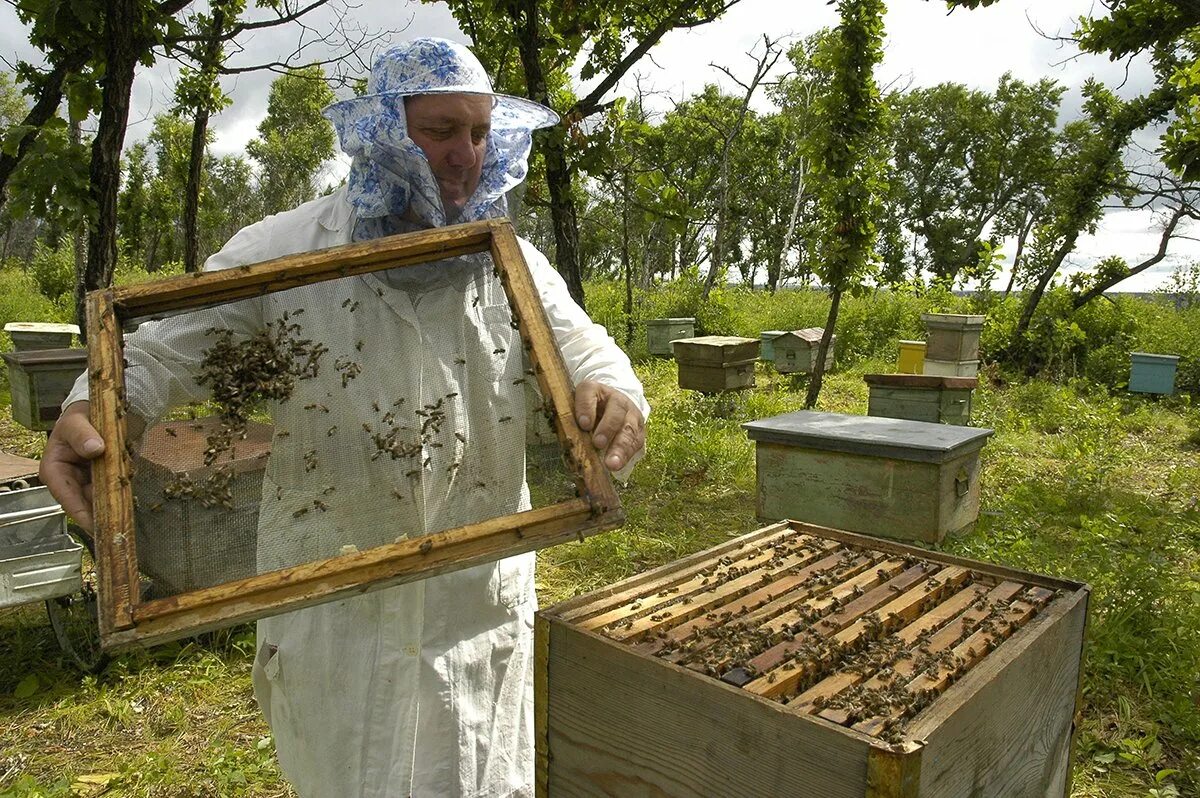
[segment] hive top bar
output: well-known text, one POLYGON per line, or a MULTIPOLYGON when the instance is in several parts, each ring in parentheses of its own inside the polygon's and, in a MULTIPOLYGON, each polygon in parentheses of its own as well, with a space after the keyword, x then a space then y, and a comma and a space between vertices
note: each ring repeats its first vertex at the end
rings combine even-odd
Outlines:
POLYGON ((895 374, 864 374, 864 380, 868 385, 886 387, 907 388, 975 389, 978 385, 978 377, 961 377, 919 374, 897 373, 895 374))
POLYGON ((81 373, 86 367, 88 353, 86 349, 78 348, 59 348, 0 353, 6 363, 23 367, 40 366, 65 366, 78 367, 81 373))
POLYGON ((751 440, 853 454, 885 457, 916 462, 942 463, 981 448, 994 430, 881 417, 838 414, 812 411, 797 411, 742 424, 751 440))

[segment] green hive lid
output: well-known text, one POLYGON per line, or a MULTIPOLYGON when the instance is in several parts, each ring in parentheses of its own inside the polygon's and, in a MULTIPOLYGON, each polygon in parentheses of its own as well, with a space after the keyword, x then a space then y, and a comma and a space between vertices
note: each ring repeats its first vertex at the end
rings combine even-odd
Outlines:
POLYGON ((683 317, 681 318, 669 318, 651 319, 647 321, 647 324, 669 324, 692 323, 696 322, 694 317, 683 317))
POLYGON ((797 411, 742 424, 751 440, 791 445, 801 447, 919 462, 941 463, 981 448, 994 431, 990 429, 871 416, 850 415, 811 411, 797 411))
POLYGON ((939 313, 921 313, 921 320, 927 327, 959 329, 980 329, 984 325, 986 315, 939 313))
POLYGON ((1134 360, 1149 361, 1177 362, 1181 357, 1177 355, 1139 352, 1131 352, 1131 357, 1134 360))

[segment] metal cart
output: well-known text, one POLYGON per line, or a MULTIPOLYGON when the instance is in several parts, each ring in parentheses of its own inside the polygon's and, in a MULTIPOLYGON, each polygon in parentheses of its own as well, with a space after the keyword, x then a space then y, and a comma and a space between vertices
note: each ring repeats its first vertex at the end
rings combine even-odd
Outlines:
POLYGON ((44 602, 54 634, 62 650, 75 665, 87 672, 97 672, 108 662, 99 645, 94 570, 83 566, 85 546, 68 533, 65 513, 44 486, 29 486, 33 475, 14 478, 3 466, 11 463, 0 463, 0 609, 37 602, 44 602))

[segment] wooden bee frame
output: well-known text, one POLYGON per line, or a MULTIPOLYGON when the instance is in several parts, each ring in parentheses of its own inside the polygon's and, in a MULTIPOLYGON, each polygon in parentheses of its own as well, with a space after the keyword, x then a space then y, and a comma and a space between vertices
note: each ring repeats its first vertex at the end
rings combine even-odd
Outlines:
POLYGON ((103 456, 93 464, 94 501, 101 643, 105 649, 157 643, 354 594, 464 568, 607 530, 624 523, 624 514, 610 476, 586 434, 576 424, 573 412, 573 386, 513 229, 506 221, 491 220, 440 228, 290 256, 228 270, 187 275, 158 282, 93 291, 87 299, 92 422, 107 444, 103 456), (332 558, 310 562, 164 598, 145 600, 139 596, 139 572, 134 519, 132 469, 124 411, 123 323, 127 320, 213 306, 309 284, 480 252, 489 252, 514 312, 547 408, 555 416, 558 438, 578 487, 579 498, 332 558))

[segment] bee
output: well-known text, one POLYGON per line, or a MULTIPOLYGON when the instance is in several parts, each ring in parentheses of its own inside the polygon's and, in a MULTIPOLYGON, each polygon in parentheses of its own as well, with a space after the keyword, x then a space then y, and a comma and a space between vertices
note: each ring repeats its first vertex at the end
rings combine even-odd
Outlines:
POLYGON ((505 348, 501 347, 496 347, 498 348, 494 349, 492 354, 496 355, 505 353, 507 351, 505 348))
POLYGON ((460 432, 456 431, 454 434, 457 440, 462 443, 466 444, 466 439, 464 435, 460 432))
POLYGON ((276 496, 277 500, 282 500, 283 492, 283 488, 280 486, 276 486, 276 496))
POLYGON ((326 413, 330 412, 328 407, 323 404, 317 403, 312 403, 305 406, 304 409, 309 410, 316 409, 326 413))
POLYGON ((498 419, 499 424, 500 423, 504 423, 512 420, 512 416, 503 416, 498 419))
POLYGON ((358 301, 354 301, 349 308, 349 312, 353 312, 362 304, 358 301))
POLYGON ((515 319, 510 321, 510 327, 514 330, 519 330, 519 321, 515 319))
POLYGON ((328 505, 324 502, 320 500, 313 500, 313 506, 318 510, 323 512, 328 510, 328 505))
POLYGON ((372 405, 373 410, 377 413, 381 411, 380 405, 379 405, 378 401, 374 401, 373 400, 372 405))
POLYGON ((433 545, 431 540, 426 540, 419 545, 419 551, 423 554, 427 554, 431 550, 433 545))
POLYGON ((476 481, 473 485, 477 488, 482 488, 486 487, 486 483, 482 481, 476 481))
POLYGON ((467 361, 463 358, 462 357, 458 357, 453 361, 457 365, 465 365, 467 361))
POLYGON ((512 381, 512 385, 521 385, 526 383, 526 378, 517 378, 512 381))
POLYGON ((375 291, 376 291, 377 296, 381 298, 383 297, 384 292, 382 288, 376 287, 375 291))
POLYGON ((363 348, 364 344, 364 340, 357 340, 355 347, 356 351, 361 352, 363 348))
POLYGON ((334 435, 338 428, 337 425, 332 425, 327 431, 327 437, 330 437, 334 435))
POLYGON ((336 490, 335 486, 331 485, 327 485, 322 491, 322 495, 328 495, 336 490))
POLYGON ((346 308, 351 304, 352 300, 352 299, 348 297, 341 304, 341 308, 346 308))
POLYGON ((285 430, 276 432, 276 438, 285 438, 290 436, 290 432, 285 430))
POLYGON ((474 307, 478 306, 480 299, 480 298, 477 294, 473 299, 472 303, 472 307, 474 307))
POLYGON ((398 407, 404 403, 405 399, 403 398, 398 398, 392 405, 392 407, 398 407))
POLYGON ((432 442, 428 444, 430 448, 442 448, 443 444, 439 442, 432 442))
POLYGON ((406 472, 404 476, 411 479, 420 476, 421 472, 420 469, 413 469, 406 472))
POLYGON ((447 468, 447 473, 452 473, 462 465, 458 462, 452 462, 447 468))
POLYGON ((450 399, 457 397, 459 394, 456 392, 452 392, 445 395, 445 398, 450 399))
POLYGON ((293 513, 293 518, 297 519, 301 517, 309 512, 309 507, 301 507, 293 513))
POLYGON ((160 512, 162 508, 162 502, 158 502, 152 505, 148 508, 152 512, 160 512))
POLYGON ((164 431, 168 436, 173 437, 177 437, 176 431, 170 428, 165 428, 164 431))
POLYGON ((399 489, 392 489, 392 495, 398 500, 404 501, 404 496, 399 489))
POLYGON ((426 468, 430 467, 432 457, 428 456, 424 460, 422 468, 426 468))
POLYGON ((300 315, 304 312, 305 308, 297 308, 299 309, 294 309, 292 312, 292 316, 296 316, 300 315))

